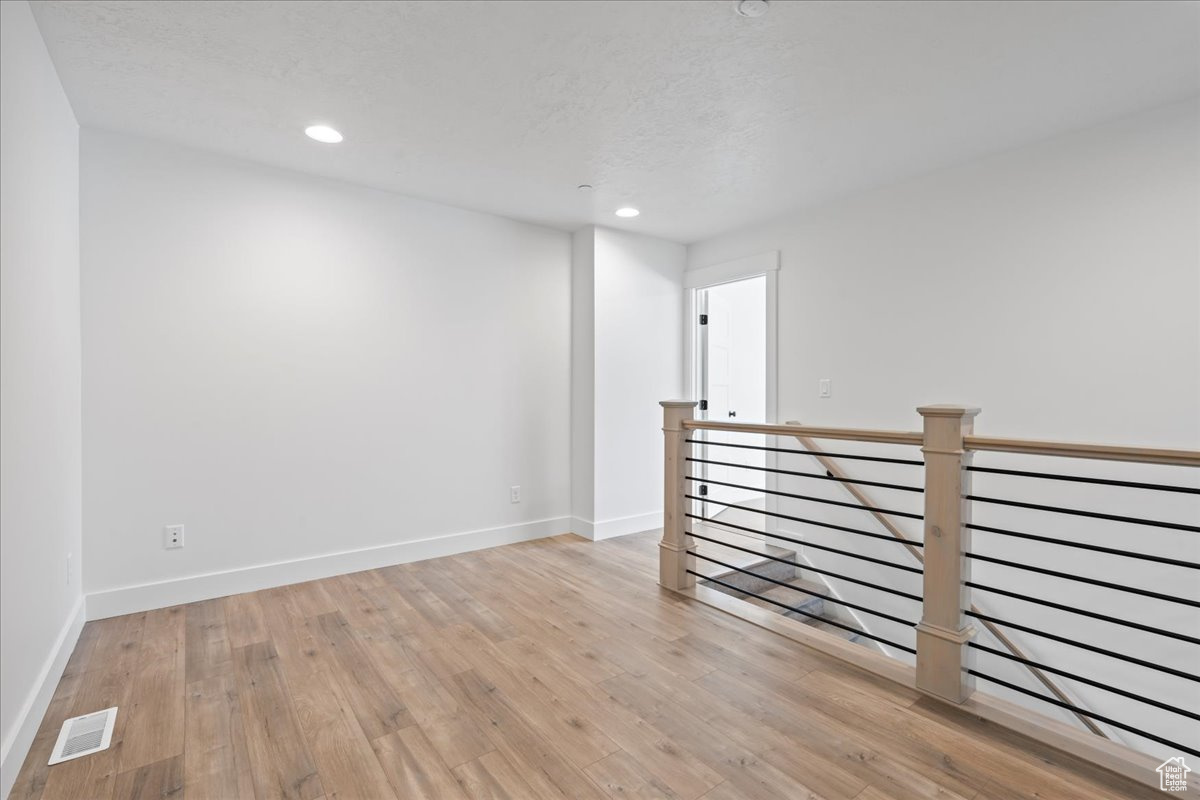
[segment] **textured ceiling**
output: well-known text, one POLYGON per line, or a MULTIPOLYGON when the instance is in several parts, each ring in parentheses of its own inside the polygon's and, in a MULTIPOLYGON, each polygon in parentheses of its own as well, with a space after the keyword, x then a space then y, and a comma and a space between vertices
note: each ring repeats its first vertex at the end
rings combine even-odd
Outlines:
POLYGON ((1200 90, 1200 5, 1194 2, 773 2, 765 18, 736 16, 731 0, 536 0, 532 2, 33 2, 37 18, 81 124, 152 137, 568 229, 595 222, 689 242, 833 197, 1195 94, 1200 90), (301 134, 314 121, 328 122, 346 134, 344 145, 318 145, 301 134), (625 203, 641 207, 642 217, 619 221, 611 211, 625 203), (597 186, 589 195, 574 188, 582 182, 597 186))

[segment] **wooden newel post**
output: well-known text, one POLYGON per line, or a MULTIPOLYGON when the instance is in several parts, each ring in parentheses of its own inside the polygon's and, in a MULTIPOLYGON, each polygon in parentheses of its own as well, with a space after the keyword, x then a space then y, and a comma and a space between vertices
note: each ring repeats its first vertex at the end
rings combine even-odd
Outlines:
POLYGON ((664 457, 664 498, 663 531, 660 547, 660 585, 668 589, 679 590, 694 586, 695 578, 686 571, 693 568, 694 558, 686 553, 693 547, 693 539, 685 534, 687 501, 684 496, 686 488, 685 476, 686 472, 687 432, 682 426, 683 421, 693 419, 696 401, 660 401, 663 408, 664 457))
POLYGON ((970 492, 970 473, 964 469, 971 457, 964 447, 963 437, 972 433, 974 419, 980 409, 948 405, 933 405, 917 408, 924 421, 923 453, 925 462, 923 614, 917 629, 916 683, 920 690, 955 703, 964 702, 974 690, 974 678, 966 674, 970 650, 967 646, 975 631, 963 611, 971 607, 970 589, 962 584, 970 577, 970 560, 964 556, 970 549, 970 530, 964 526, 970 521, 970 504, 965 498, 970 492))

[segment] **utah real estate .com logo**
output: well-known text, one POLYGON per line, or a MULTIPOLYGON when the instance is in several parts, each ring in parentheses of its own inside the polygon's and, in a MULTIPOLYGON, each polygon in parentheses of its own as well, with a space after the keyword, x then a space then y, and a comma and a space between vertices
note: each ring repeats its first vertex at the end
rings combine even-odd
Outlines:
POLYGON ((1171 757, 1156 769, 1160 778, 1160 789, 1165 792, 1182 792, 1187 790, 1187 776, 1192 770, 1186 765, 1182 756, 1171 757))

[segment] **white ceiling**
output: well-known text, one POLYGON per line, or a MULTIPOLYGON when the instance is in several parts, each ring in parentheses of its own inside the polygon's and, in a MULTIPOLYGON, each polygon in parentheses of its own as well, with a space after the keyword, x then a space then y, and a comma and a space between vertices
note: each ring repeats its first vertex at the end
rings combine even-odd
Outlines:
POLYGON ((1188 2, 773 2, 765 18, 736 16, 732 0, 425 2, 54 2, 32 5, 81 124, 134 133, 568 229, 594 222, 690 242, 813 203, 1196 94, 1200 89, 1200 3, 1188 2), (333 124, 347 137, 338 147, 310 142, 301 131, 316 120, 333 124), (623 203, 639 206, 642 217, 619 221, 611 212, 623 203), (575 189, 582 182, 597 186, 591 195, 575 189))

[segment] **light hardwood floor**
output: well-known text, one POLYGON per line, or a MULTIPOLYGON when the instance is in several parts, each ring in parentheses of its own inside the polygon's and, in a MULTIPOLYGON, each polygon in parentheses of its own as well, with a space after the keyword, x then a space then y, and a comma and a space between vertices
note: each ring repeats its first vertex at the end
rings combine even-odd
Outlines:
POLYGON ((258 798, 400 798, 564 798, 575 800, 614 798, 817 798, 873 800, 888 798, 1130 798, 1158 794, 968 718, 723 613, 676 597, 656 587, 655 537, 645 534, 597 543, 566 536, 88 623, 10 797, 83 800, 94 798, 258 798), (116 705, 121 707, 112 746, 104 752, 49 768, 44 765, 63 718, 116 705))

